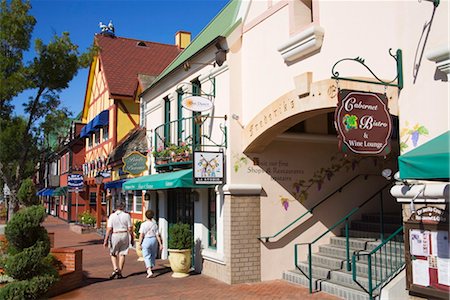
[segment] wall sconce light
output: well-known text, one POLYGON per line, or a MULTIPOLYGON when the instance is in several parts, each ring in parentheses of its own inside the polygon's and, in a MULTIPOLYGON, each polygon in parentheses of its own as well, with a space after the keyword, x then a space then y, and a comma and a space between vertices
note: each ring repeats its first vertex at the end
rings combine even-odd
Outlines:
POLYGON ((188 71, 191 67, 192 64, 207 65, 213 65, 217 64, 220 68, 226 60, 226 55, 228 51, 226 48, 226 38, 220 36, 215 44, 215 48, 216 46, 217 50, 215 53, 215 62, 211 63, 203 63, 191 62, 187 61, 183 63, 183 69, 184 71, 188 71))
POLYGON ((235 114, 232 114, 232 119, 236 120, 236 121, 240 126, 243 130, 244 127, 242 123, 241 123, 239 119, 239 115, 235 114))

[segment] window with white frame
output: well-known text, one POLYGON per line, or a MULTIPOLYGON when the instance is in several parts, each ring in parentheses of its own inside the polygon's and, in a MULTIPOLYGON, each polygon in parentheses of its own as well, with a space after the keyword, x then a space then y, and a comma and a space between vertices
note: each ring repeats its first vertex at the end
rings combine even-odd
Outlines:
POLYGON ((134 192, 131 191, 127 192, 126 203, 126 211, 129 212, 133 210, 133 193, 134 192))
POLYGON ((142 192, 141 190, 137 190, 136 192, 135 190, 135 195, 134 208, 134 212, 142 212, 142 192))
POLYGON ((103 141, 105 141, 109 139, 109 127, 110 126, 106 125, 102 128, 103 141))

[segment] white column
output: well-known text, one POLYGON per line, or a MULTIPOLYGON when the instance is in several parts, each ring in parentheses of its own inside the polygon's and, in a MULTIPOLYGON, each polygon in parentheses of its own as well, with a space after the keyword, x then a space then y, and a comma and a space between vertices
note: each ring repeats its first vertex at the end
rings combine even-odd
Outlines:
POLYGON ((168 257, 168 219, 167 221, 168 215, 168 211, 167 194, 166 192, 162 190, 158 190, 157 192, 159 197, 159 222, 158 222, 160 232, 163 242, 163 248, 161 256, 162 259, 167 259, 168 257))

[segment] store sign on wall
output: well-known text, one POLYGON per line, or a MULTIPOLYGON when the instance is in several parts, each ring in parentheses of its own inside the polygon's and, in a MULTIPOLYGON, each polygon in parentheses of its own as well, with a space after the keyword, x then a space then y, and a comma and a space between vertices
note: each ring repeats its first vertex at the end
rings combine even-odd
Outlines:
POLYGON ((213 104, 211 100, 207 98, 199 96, 188 96, 182 100, 182 106, 187 109, 192 111, 201 112, 209 110, 213 107, 213 104))
POLYGON ((388 108, 388 102, 385 94, 348 90, 340 90, 338 97, 338 103, 335 115, 335 125, 338 133, 339 145, 340 150, 344 152, 351 152, 362 155, 386 155, 391 151, 390 140, 392 128, 392 123, 388 108))
POLYGON ((123 169, 124 172, 134 175, 138 175, 142 173, 146 170, 147 170, 147 158, 146 156, 141 154, 140 152, 134 151, 125 157, 121 158, 124 164, 123 169))

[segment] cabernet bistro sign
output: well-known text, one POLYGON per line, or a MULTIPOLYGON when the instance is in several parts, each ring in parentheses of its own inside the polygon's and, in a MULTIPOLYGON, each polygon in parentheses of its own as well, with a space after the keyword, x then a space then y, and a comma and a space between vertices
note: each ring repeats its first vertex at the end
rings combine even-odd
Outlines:
POLYGON ((388 103, 386 95, 376 93, 346 90, 340 90, 338 97, 338 105, 335 114, 335 125, 338 132, 339 144, 339 148, 344 152, 352 152, 356 154, 367 155, 387 155, 390 151, 390 139, 392 128, 392 123, 388 108, 388 103))

